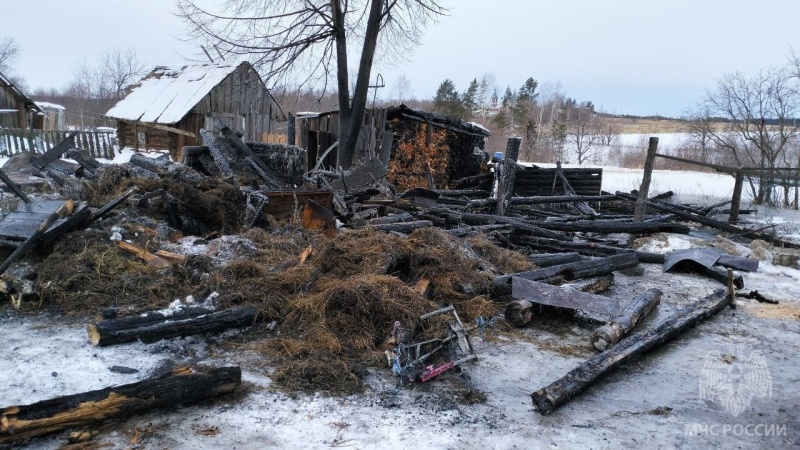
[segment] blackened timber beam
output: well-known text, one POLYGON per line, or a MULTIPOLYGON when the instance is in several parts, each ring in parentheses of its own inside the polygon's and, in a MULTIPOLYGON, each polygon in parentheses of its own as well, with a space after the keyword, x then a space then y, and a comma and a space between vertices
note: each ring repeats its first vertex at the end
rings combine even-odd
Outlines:
POLYGON ((236 150, 252 160, 261 171, 256 173, 264 180, 270 190, 278 189, 282 186, 276 181, 277 178, 273 172, 252 150, 228 127, 224 127, 221 132, 236 150))
POLYGON ((31 202, 30 198, 23 192, 19 186, 10 179, 2 168, 0 168, 0 179, 3 183, 7 185, 11 191, 27 204, 30 204, 31 202))
POLYGON ((203 140, 209 148, 210 153, 221 174, 226 177, 234 176, 234 173, 228 164, 219 146, 216 142, 214 137, 205 129, 200 129, 199 133, 201 134, 203 140))
POLYGON ((500 298, 511 293, 511 279, 515 277, 533 281, 541 281, 560 276, 567 280, 573 280, 609 274, 615 271, 637 266, 640 262, 636 254, 631 252, 612 256, 578 261, 539 269, 502 276, 495 278, 491 291, 492 298, 500 298))
POLYGON ((606 221, 586 221, 564 222, 536 222, 534 225, 545 229, 570 232, 618 233, 628 233, 637 234, 663 232, 682 234, 689 234, 690 228, 684 224, 656 222, 625 222, 608 220, 606 221))
POLYGON ((32 165, 38 169, 41 170, 50 163, 58 158, 68 150, 69 150, 72 145, 74 138, 79 132, 75 131, 70 134, 58 144, 43 154, 39 156, 32 161, 32 165))
POLYGON ((644 169, 643 176, 634 210, 634 222, 641 222, 645 214, 648 198, 650 183, 659 140, 657 137, 650 137, 644 169))
POLYGON ((106 320, 91 323, 87 326, 87 330, 90 342, 96 346, 106 346, 137 341, 148 343, 170 338, 189 336, 202 333, 216 333, 229 329, 250 326, 260 317, 256 307, 244 307, 235 309, 222 311, 210 311, 197 315, 157 317, 158 314, 106 320))
MULTIPOLYGON (((557 163, 557 176, 561 181, 566 195, 576 195, 576 193, 572 187, 567 179, 561 166, 561 162, 559 160, 557 163)), ((584 202, 578 202, 576 206, 581 213, 589 215, 596 216, 597 212, 586 203, 584 202)))
POLYGON ((521 142, 521 138, 513 137, 508 139, 505 155, 501 168, 497 191, 496 213, 501 216, 505 215, 507 209, 514 194, 514 185, 518 155, 521 142))

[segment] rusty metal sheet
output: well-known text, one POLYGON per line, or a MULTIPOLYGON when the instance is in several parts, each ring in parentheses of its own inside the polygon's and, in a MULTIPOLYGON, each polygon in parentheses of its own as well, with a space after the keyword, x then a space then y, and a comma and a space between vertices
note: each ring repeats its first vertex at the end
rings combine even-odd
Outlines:
POLYGON ((605 314, 612 315, 619 311, 620 305, 616 299, 582 292, 570 287, 558 287, 543 283, 516 277, 512 277, 512 297, 521 300, 526 300, 533 303, 584 311, 590 311, 605 314))

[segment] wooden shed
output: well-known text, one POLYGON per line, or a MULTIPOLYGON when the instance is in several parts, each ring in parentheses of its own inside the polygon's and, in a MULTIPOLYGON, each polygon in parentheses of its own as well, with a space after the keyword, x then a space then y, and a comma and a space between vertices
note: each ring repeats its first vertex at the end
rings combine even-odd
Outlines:
MULTIPOLYGON (((478 124, 463 121, 451 116, 414 110, 404 105, 367 111, 363 127, 356 148, 356 157, 365 160, 378 156, 388 169, 387 180, 401 190, 430 186, 431 182, 437 188, 445 188, 455 179, 480 174, 489 156, 484 152, 486 138, 490 136, 490 132, 478 124)), ((336 149, 324 154, 328 147, 338 140, 338 111, 321 113, 298 113, 296 119, 296 144, 308 150, 308 167, 314 167, 318 158, 324 156, 321 167, 335 167, 336 149)))
POLYGON ((65 109, 63 106, 49 102, 37 101, 36 104, 42 111, 44 115, 42 130, 45 131, 66 131, 66 122, 65 109))
POLYGON ((158 66, 140 81, 124 98, 108 111, 107 116, 117 120, 117 131, 120 147, 129 147, 139 150, 147 149, 170 150, 173 157, 177 157, 177 151, 187 145, 201 145, 199 131, 202 127, 211 131, 225 125, 243 134, 245 140, 260 142, 263 136, 276 131, 280 122, 286 122, 285 116, 255 69, 247 61, 237 64, 186 65, 175 68, 158 66))
POLYGON ((19 129, 41 129, 44 116, 42 110, 27 96, 7 78, 0 73, 0 128, 19 129))

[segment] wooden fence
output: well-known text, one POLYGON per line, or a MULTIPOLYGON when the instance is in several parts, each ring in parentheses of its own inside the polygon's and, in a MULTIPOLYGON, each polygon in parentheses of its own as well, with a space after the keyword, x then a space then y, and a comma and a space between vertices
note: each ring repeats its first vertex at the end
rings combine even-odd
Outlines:
POLYGON ((28 151, 43 153, 54 147, 71 133, 77 133, 73 142, 74 147, 87 151, 95 158, 113 159, 115 155, 116 140, 113 132, 105 131, 48 131, 24 129, 13 129, 1 128, 0 133, 0 155, 10 156, 17 153, 28 151))
POLYGON ((262 143, 275 144, 287 144, 287 137, 285 134, 275 133, 262 133, 262 143))

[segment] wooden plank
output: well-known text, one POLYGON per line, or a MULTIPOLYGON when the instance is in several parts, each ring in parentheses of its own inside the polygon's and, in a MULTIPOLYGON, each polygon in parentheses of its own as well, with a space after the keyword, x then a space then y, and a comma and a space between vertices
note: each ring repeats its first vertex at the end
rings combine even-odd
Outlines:
POLYGON ((31 203, 31 201, 27 196, 6 174, 1 168, 0 170, 0 180, 8 186, 10 190, 26 203, 31 203))
POLYGON ((169 132, 178 134, 197 139, 194 133, 170 126, 160 124, 140 122, 129 122, 138 127, 139 126, 147 128, 151 128, 169 132))
POLYGON ((74 132, 69 135, 57 145, 40 156, 35 159, 32 163, 33 166, 41 170, 64 153, 72 146, 73 140, 78 133, 79 132, 74 132))

